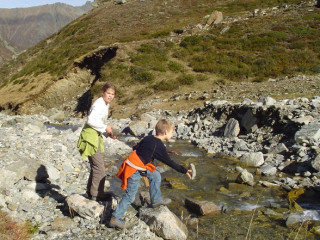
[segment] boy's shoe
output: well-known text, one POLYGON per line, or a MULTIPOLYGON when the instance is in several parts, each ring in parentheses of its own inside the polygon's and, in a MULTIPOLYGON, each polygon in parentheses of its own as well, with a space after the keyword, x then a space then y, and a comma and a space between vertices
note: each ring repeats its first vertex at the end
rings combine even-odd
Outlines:
POLYGON ((170 198, 165 198, 167 199, 164 199, 161 201, 155 203, 151 203, 153 204, 151 205, 153 209, 154 208, 162 205, 167 205, 171 203, 172 202, 170 198))
POLYGON ((111 217, 109 224, 110 227, 120 229, 124 229, 125 227, 125 226, 124 222, 114 217, 111 217))

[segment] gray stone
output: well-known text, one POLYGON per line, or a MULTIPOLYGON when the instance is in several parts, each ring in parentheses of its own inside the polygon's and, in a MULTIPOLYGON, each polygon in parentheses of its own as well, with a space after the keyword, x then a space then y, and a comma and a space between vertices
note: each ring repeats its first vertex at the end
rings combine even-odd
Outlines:
POLYGON ((270 176, 274 176, 276 174, 277 170, 277 168, 269 165, 263 165, 265 166, 261 166, 260 169, 262 174, 265 175, 270 176))
POLYGON ((245 169, 237 176, 236 181, 238 183, 251 185, 249 186, 252 186, 254 185, 254 178, 252 174, 250 173, 245 169))
POLYGON ((311 164, 314 169, 318 171, 320 171, 320 154, 317 154, 316 158, 315 159, 311 161, 311 164))
POLYGON ((1 174, 0 175, 0 188, 6 188, 10 189, 14 184, 20 180, 20 177, 17 177, 17 174, 15 172, 5 169, 0 169, 1 174))
POLYGON ((311 116, 303 116, 301 117, 292 119, 292 121, 298 123, 298 124, 302 124, 306 125, 313 121, 315 119, 311 116))
POLYGON ((209 17, 207 21, 206 26, 210 26, 214 24, 218 24, 222 22, 223 18, 223 13, 219 11, 213 11, 209 17))
POLYGON ((241 122, 241 126, 245 128, 248 133, 256 131, 257 127, 257 119, 252 112, 251 108, 250 110, 249 108, 242 118, 241 122))
POLYGON ((232 118, 230 119, 229 119, 226 125, 224 132, 224 136, 227 137, 234 137, 238 136, 240 132, 240 128, 239 123, 236 119, 232 118))
POLYGON ((306 141, 311 142, 315 142, 319 141, 320 137, 320 123, 315 122, 307 125, 302 126, 300 130, 296 132, 295 137, 294 136, 296 143, 301 144, 306 140, 306 141))
POLYGON ((180 240, 186 240, 188 236, 188 232, 187 228, 178 217, 174 214, 165 206, 161 206, 158 208, 142 208, 140 211, 140 216, 141 220, 145 221, 152 231, 156 233, 159 236, 165 239, 180 240))
POLYGON ((269 105, 274 105, 276 102, 276 100, 270 97, 260 97, 258 100, 258 102, 260 102, 264 105, 271 106, 269 105))
POLYGON ((74 194, 66 198, 66 201, 68 205, 71 212, 73 211, 75 212, 84 218, 89 219, 96 218, 100 216, 103 212, 104 208, 104 206, 100 205, 98 202, 89 200, 82 196, 78 194, 74 194))
POLYGON ((148 132, 147 133, 148 126, 148 122, 142 121, 132 121, 129 125, 130 133, 135 136, 143 136, 147 134, 148 132))
POLYGON ((186 199, 185 200, 185 204, 188 209, 193 212, 199 215, 207 215, 215 213, 219 213, 221 210, 215 203, 207 201, 202 201, 188 198, 186 199))
POLYGON ((247 165, 248 166, 257 167, 261 166, 264 162, 264 158, 262 152, 254 152, 250 153, 245 153, 241 156, 239 160, 243 163, 247 165))
POLYGON ((273 146, 269 149, 268 153, 275 154, 284 153, 282 152, 287 152, 289 151, 287 147, 282 143, 280 143, 278 144, 273 146))

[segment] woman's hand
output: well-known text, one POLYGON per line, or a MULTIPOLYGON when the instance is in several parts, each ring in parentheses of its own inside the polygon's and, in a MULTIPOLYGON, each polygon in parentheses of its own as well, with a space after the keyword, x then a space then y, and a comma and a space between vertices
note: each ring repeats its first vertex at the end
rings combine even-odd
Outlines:
POLYGON ((107 126, 106 129, 107 136, 108 136, 113 139, 118 139, 116 138, 118 137, 113 135, 113 131, 112 130, 113 126, 107 126))

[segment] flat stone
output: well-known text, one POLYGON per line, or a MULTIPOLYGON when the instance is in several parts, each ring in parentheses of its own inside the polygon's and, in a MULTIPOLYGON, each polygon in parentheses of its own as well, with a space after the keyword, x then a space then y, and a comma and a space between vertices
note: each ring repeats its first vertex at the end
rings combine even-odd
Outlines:
POLYGON ((185 204, 188 209, 199 215, 207 215, 220 212, 221 210, 215 203, 207 201, 202 201, 188 198, 186 199, 185 200, 185 204))

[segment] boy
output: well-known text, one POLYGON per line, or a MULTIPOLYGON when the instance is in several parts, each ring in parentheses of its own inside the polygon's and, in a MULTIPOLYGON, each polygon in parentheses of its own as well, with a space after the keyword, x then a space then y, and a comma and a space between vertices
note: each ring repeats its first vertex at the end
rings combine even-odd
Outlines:
POLYGON ((120 220, 130 204, 134 202, 136 193, 137 193, 141 176, 145 176, 150 180, 149 189, 152 206, 153 207, 170 204, 171 199, 162 199, 160 190, 161 178, 160 172, 156 170, 156 166, 153 164, 154 158, 166 164, 179 172, 187 175, 191 180, 192 171, 187 169, 171 160, 167 152, 163 141, 169 141, 172 136, 174 128, 172 123, 165 119, 163 119, 158 121, 155 128, 156 132, 155 136, 151 135, 144 138, 133 148, 134 151, 125 159, 116 175, 123 181, 121 187, 126 190, 126 191, 112 215, 109 225, 110 227, 114 227, 122 229, 126 225, 120 220))
POLYGON ((103 141, 102 134, 110 137, 114 139, 117 137, 113 136, 112 127, 104 124, 108 117, 109 106, 110 102, 114 99, 116 90, 115 91, 115 86, 111 83, 106 83, 102 88, 101 97, 96 100, 91 107, 86 124, 83 128, 78 141, 78 147, 82 157, 84 159, 88 157, 90 164, 90 173, 87 185, 87 196, 93 200, 103 200, 108 197, 104 192, 105 180, 106 176, 105 171, 104 161, 102 156, 103 148, 103 141))

